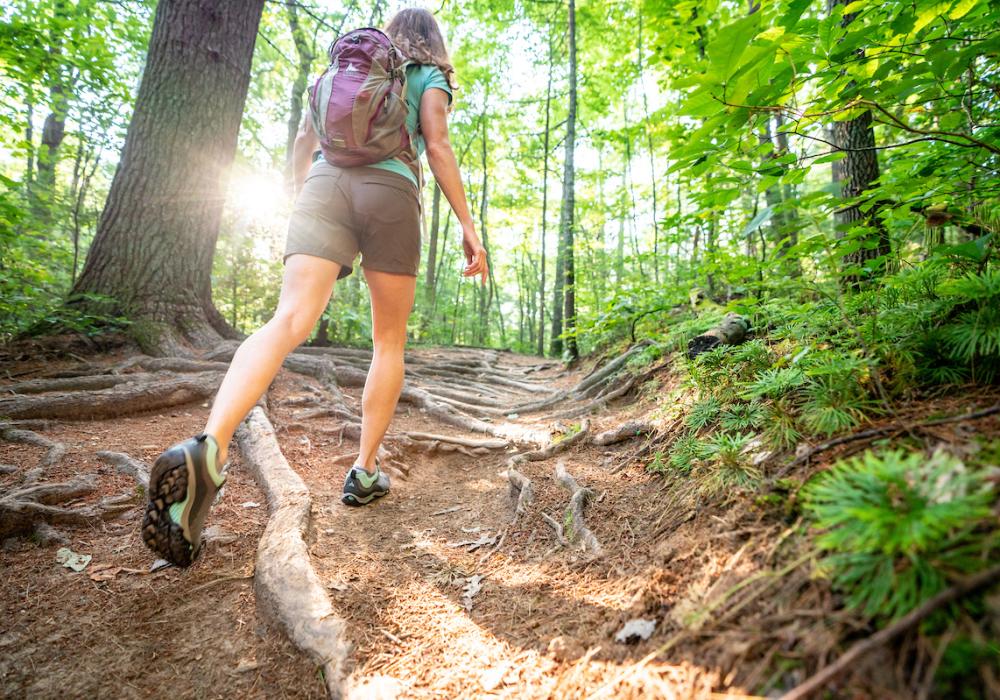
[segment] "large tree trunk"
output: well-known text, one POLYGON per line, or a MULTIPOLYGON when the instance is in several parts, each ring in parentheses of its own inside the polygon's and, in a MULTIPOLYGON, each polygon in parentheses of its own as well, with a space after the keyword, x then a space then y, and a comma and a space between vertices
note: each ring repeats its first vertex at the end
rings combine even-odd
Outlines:
POLYGON ((560 236, 563 241, 564 271, 564 302, 563 321, 567 337, 565 342, 567 353, 574 361, 579 355, 575 334, 576 318, 574 250, 575 218, 575 169, 574 164, 577 103, 577 78, 575 0, 570 0, 568 33, 569 47, 569 109, 567 118, 566 155, 564 161, 563 194, 560 220, 560 236))
POLYGON ((182 338, 199 345, 215 342, 228 326, 211 304, 211 268, 225 196, 225 181, 233 158, 250 76, 251 59, 264 0, 242 0, 221 5, 209 0, 162 0, 158 3, 146 64, 122 154, 94 240, 70 303, 92 306, 81 294, 97 294, 112 298, 112 305, 100 304, 100 310, 122 313, 136 322, 137 337, 147 352, 174 352, 182 350, 182 338))
MULTIPOLYGON (((879 216, 880 202, 867 203, 864 212, 857 200, 876 183, 879 177, 879 171, 872 115, 868 109, 853 119, 834 122, 831 129, 832 140, 838 149, 846 151, 846 157, 833 163, 832 174, 834 183, 840 183, 841 197, 851 203, 835 211, 835 221, 838 235, 842 236, 857 228, 862 230, 860 237, 861 246, 855 251, 844 256, 843 263, 847 268, 868 267, 867 272, 854 272, 844 276, 845 283, 853 286, 865 279, 878 275, 880 271, 867 262, 886 255, 891 251, 888 234, 879 216)), ((850 0, 828 0, 831 10, 838 5, 848 5, 850 0)), ((853 21, 855 14, 843 15, 842 25, 846 26, 853 21)))

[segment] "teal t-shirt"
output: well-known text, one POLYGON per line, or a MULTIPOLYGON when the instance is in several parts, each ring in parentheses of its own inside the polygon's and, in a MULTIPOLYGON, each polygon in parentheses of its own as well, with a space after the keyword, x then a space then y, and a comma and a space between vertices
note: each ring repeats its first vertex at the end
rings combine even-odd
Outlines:
MULTIPOLYGON (((414 64, 406 68, 406 95, 408 110, 406 121, 406 128, 410 135, 411 141, 416 147, 418 157, 425 152, 425 143, 419 129, 419 114, 421 97, 428 88, 439 88, 448 94, 450 104, 452 97, 452 91, 443 73, 436 65, 420 65, 414 64)), ((417 180, 412 170, 400 158, 392 158, 370 166, 397 173, 406 177, 418 186, 417 180)))

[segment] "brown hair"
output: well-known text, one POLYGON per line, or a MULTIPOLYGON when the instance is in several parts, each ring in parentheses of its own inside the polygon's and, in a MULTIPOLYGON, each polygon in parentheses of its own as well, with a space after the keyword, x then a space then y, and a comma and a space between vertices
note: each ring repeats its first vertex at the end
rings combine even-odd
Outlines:
POLYGON ((408 8, 399 11, 386 26, 385 32, 405 56, 415 62, 426 65, 435 65, 441 70, 451 88, 456 90, 455 71, 450 59, 439 27, 432 13, 422 8, 408 8))

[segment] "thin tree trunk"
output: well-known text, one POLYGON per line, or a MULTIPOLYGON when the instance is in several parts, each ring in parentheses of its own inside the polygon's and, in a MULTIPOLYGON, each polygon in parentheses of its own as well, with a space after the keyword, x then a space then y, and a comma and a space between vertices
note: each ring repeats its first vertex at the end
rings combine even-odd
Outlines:
POLYGON ((315 45, 310 40, 305 29, 301 24, 298 12, 298 3, 294 0, 287 0, 285 4, 286 16, 298 59, 289 95, 289 115, 287 125, 285 177, 287 182, 291 184, 291 162, 294 143, 299 126, 302 120, 303 108, 303 96, 306 90, 313 61, 315 60, 315 45))
POLYGON ((567 119, 566 150, 564 161, 563 194, 560 222, 561 237, 564 241, 563 249, 564 265, 564 309, 563 313, 566 338, 566 349, 571 361, 579 358, 579 352, 575 334, 576 322, 574 250, 575 220, 575 169, 574 164, 577 106, 577 69, 575 0, 569 0, 569 107, 567 119))
POLYGON ((425 301, 425 311, 423 323, 425 329, 430 321, 430 313, 435 304, 436 290, 437 281, 436 276, 438 237, 440 222, 441 189, 435 180, 433 188, 429 240, 428 253, 425 276, 425 287, 424 291, 425 301))
POLYGON ((543 196, 541 222, 541 252, 540 277, 538 299, 538 316, 537 353, 544 356, 545 352, 545 312, 546 304, 545 293, 546 271, 546 243, 548 192, 549 158, 552 84, 554 67, 554 50, 550 25, 549 46, 549 65, 545 109, 545 127, 543 145, 543 196))
MULTIPOLYGON (((481 159, 482 179, 479 217, 480 221, 480 230, 483 246, 489 249, 487 224, 488 190, 487 133, 486 119, 481 120, 481 159)), ((477 344, 485 344, 489 330, 488 315, 494 289, 491 269, 491 273, 488 283, 488 295, 481 287, 477 287, 479 292, 478 329, 476 334, 477 344)))
POLYGON ((32 97, 30 94, 26 100, 26 121, 25 138, 27 163, 26 167, 25 182, 29 191, 34 181, 35 163, 34 130, 33 120, 34 118, 34 106, 32 97))
POLYGON ((56 169, 60 148, 65 136, 65 124, 68 111, 71 80, 66 74, 66 68, 62 63, 62 52, 65 28, 72 9, 65 0, 56 0, 53 9, 53 23, 49 33, 49 56, 54 66, 53 79, 49 86, 49 103, 50 111, 43 124, 40 146, 36 158, 37 175, 31 191, 32 213, 44 224, 51 222, 56 192, 56 169))
POLYGON ((654 236, 653 245, 654 279, 657 284, 660 280, 659 269, 659 229, 657 191, 657 175, 650 118, 647 95, 645 87, 643 61, 643 17, 640 5, 638 17, 638 70, 644 115, 644 129, 646 134, 647 148, 651 173, 653 220, 653 228, 654 236))
POLYGON ((640 277, 644 275, 638 240, 637 205, 631 167, 632 153, 632 145, 628 113, 627 102, 623 101, 623 112, 625 139, 625 179, 630 206, 630 231, 632 239, 633 252, 640 277))
MULTIPOLYGON (((232 162, 249 81, 253 50, 264 0, 253 0, 221 6, 208 0, 161 0, 157 8, 143 76, 125 143, 93 243, 73 295, 100 294, 113 300, 110 305, 99 304, 98 311, 122 313, 140 324, 133 327, 146 352, 183 352, 182 337, 198 345, 216 343, 221 333, 234 334, 211 303, 211 268, 225 196, 225 182, 232 162)), ((85 307, 91 304, 78 295, 70 303, 85 307)))
MULTIPOLYGON (((836 211, 834 216, 839 237, 843 236, 856 227, 863 227, 868 230, 861 235, 862 246, 856 251, 846 254, 843 260, 845 267, 854 268, 864 267, 866 271, 854 271, 844 276, 844 282, 850 286, 856 286, 866 279, 880 276, 883 265, 871 266, 868 262, 889 254, 890 248, 888 234, 878 214, 881 207, 879 201, 863 203, 857 200, 876 184, 880 175, 871 110, 866 110, 856 118, 832 123, 831 139, 838 149, 847 151, 845 158, 832 164, 833 183, 840 183, 841 198, 850 202, 836 211), (867 210, 862 211, 862 203, 867 210)), ((839 5, 849 5, 849 0, 828 0, 830 10, 839 5)), ((855 14, 843 15, 841 24, 846 27, 854 20, 855 14)))

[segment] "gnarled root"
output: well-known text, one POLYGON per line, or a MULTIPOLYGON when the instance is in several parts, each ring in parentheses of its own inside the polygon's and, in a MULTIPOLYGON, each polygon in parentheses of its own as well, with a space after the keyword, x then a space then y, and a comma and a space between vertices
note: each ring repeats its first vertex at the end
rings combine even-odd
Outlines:
POLYGON ((95 454, 98 458, 114 466, 119 473, 122 473, 133 477, 139 485, 148 490, 150 473, 150 469, 148 465, 135 459, 124 453, 113 452, 109 451, 100 451, 95 454))
POLYGON ((515 465, 521 461, 516 457, 509 460, 506 472, 508 480, 510 484, 510 493, 511 497, 515 502, 515 512, 514 519, 526 512, 527 508, 534 502, 534 494, 530 480, 515 468, 515 465))
POLYGON ((590 429, 590 424, 589 420, 584 420, 579 431, 558 442, 552 442, 542 449, 524 453, 520 456, 527 461, 539 461, 547 459, 564 452, 574 445, 584 442, 589 435, 590 429))
POLYGON ((35 483, 10 490, 0 496, 0 539, 37 528, 40 523, 54 524, 83 525, 109 519, 132 507, 132 494, 106 498, 96 505, 68 508, 56 505, 70 501, 97 490, 96 478, 92 475, 78 477, 66 482, 39 484, 35 483))
POLYGON ((594 556, 601 556, 603 552, 600 544, 596 537, 586 525, 584 517, 584 510, 589 500, 593 498, 594 492, 588 488, 580 486, 572 476, 567 472, 563 461, 559 461, 554 470, 554 476, 557 482, 570 493, 570 502, 566 509, 564 520, 570 531, 570 539, 579 543, 583 549, 594 556))
POLYGON ((629 420, 613 428, 595 435, 593 439, 594 444, 602 446, 606 446, 632 439, 636 437, 648 435, 655 430, 654 426, 649 422, 636 420, 629 420))
POLYGON ((34 445, 48 449, 48 451, 39 464, 25 476, 24 482, 29 483, 37 481, 46 469, 57 464, 65 454, 66 450, 65 445, 52 441, 45 437, 32 431, 14 428, 4 425, 0 425, 0 439, 9 442, 34 445))
POLYGON ((222 379, 222 373, 204 373, 196 378, 173 377, 121 385, 109 389, 90 391, 76 391, 62 394, 7 397, 0 399, 0 414, 15 418, 87 419, 113 417, 175 406, 207 398, 217 389, 222 379))

